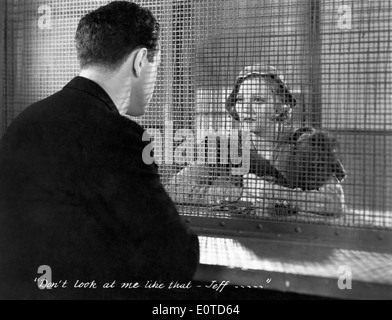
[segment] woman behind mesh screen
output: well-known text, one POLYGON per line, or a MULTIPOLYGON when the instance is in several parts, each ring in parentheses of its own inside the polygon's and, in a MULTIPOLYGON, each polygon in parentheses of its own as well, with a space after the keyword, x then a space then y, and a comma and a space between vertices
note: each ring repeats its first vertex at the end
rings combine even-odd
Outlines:
POLYGON ((239 178, 231 175, 230 165, 214 165, 192 164, 182 170, 172 178, 166 188, 174 201, 182 203, 215 204, 245 202, 254 204, 258 207, 266 208, 268 213, 287 215, 301 211, 330 216, 342 216, 345 208, 343 190, 340 183, 345 177, 345 172, 335 152, 336 141, 327 134, 310 127, 302 127, 295 130, 288 124, 296 101, 274 67, 256 65, 247 67, 238 76, 235 86, 226 102, 226 109, 242 132, 250 132, 250 168, 249 173, 239 178))

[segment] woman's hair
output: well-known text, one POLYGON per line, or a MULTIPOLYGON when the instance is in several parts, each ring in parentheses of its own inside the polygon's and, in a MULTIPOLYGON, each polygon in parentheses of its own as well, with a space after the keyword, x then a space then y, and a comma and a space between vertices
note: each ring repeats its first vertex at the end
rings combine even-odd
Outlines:
POLYGON ((139 5, 125 1, 114 1, 109 4, 87 14, 80 20, 75 37, 76 46, 79 62, 82 69, 89 66, 94 65, 106 68, 110 70, 115 70, 122 64, 132 51, 138 48, 146 48, 148 51, 148 60, 152 62, 159 48, 159 24, 151 12, 146 8, 140 7, 139 5))
POLYGON ((296 105, 296 100, 293 96, 283 80, 283 77, 278 74, 276 68, 269 66, 263 66, 257 65, 255 66, 249 66, 244 68, 244 69, 237 78, 234 88, 230 94, 226 101, 226 109, 233 118, 238 121, 240 120, 236 108, 237 98, 240 88, 244 81, 253 78, 262 78, 266 80, 267 84, 271 91, 271 93, 278 97, 282 105, 290 106, 287 108, 282 108, 282 110, 275 115, 274 121, 279 122, 285 122, 291 118, 291 111, 296 105))

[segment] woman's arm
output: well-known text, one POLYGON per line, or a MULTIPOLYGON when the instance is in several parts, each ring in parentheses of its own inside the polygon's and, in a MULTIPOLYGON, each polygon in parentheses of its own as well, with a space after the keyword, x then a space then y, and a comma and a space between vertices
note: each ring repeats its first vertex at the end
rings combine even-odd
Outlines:
POLYGON ((169 183, 164 187, 174 202, 181 203, 186 203, 203 205, 204 204, 218 204, 222 201, 234 201, 240 199, 242 192, 242 188, 235 185, 235 177, 231 176, 229 169, 224 166, 210 166, 203 164, 194 163, 186 167, 173 176, 169 183))
POLYGON ((291 205, 296 207, 302 212, 306 212, 328 216, 340 217, 344 214, 345 210, 344 192, 340 183, 336 178, 331 178, 323 187, 318 190, 304 191, 300 189, 292 189, 286 188, 258 177, 255 175, 248 175, 244 177, 244 193, 243 200, 250 201, 262 204, 266 208, 274 208, 278 201, 288 201, 291 205))

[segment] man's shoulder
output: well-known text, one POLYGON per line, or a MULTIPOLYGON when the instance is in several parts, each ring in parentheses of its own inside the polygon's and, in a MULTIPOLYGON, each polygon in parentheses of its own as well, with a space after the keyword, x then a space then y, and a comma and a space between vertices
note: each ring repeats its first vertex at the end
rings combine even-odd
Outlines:
POLYGON ((119 144, 119 146, 127 150, 132 150, 132 154, 139 156, 139 155, 146 146, 151 143, 151 138, 147 131, 139 124, 133 120, 123 116, 119 116, 116 120, 116 122, 111 125, 112 129, 108 129, 113 133, 114 131, 115 139, 119 144))
POLYGON ((62 122, 70 120, 70 124, 79 122, 90 123, 104 118, 110 122, 109 116, 118 115, 117 111, 105 105, 105 102, 81 90, 69 90, 66 86, 56 92, 29 105, 17 115, 17 116, 12 122, 18 124, 24 124, 33 122, 40 123, 49 121, 62 122))
POLYGON ((120 115, 121 119, 121 123, 126 129, 139 135, 143 135, 145 131, 146 132, 147 132, 143 127, 142 125, 141 125, 135 120, 131 117, 127 115, 120 115))
POLYGON ((77 105, 81 104, 86 102, 86 99, 81 99, 82 92, 75 93, 65 90, 63 88, 41 99, 30 104, 22 110, 14 120, 13 122, 30 121, 32 120, 37 121, 42 121, 49 117, 49 118, 54 117, 59 114, 67 114, 69 108, 73 108, 74 112, 78 111, 77 105))

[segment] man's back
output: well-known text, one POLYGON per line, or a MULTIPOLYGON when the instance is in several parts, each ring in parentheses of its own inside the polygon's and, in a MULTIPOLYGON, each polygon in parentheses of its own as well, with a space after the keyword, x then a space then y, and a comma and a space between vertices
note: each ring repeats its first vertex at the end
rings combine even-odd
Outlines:
POLYGON ((14 122, 3 137, 0 148, 0 229, 1 267, 2 283, 7 283, 0 295, 13 298, 33 297, 43 295, 47 297, 69 297, 72 291, 68 289, 39 290, 34 280, 40 276, 37 272, 39 266, 46 265, 52 267, 53 281, 67 280, 70 288, 77 280, 88 282, 95 280, 100 288, 107 282, 158 281, 191 280, 198 263, 198 238, 184 226, 172 202, 161 185, 156 167, 143 164, 142 151, 146 144, 142 140, 143 128, 119 114, 114 104, 104 90, 92 81, 77 77, 58 93, 28 108, 14 122))

